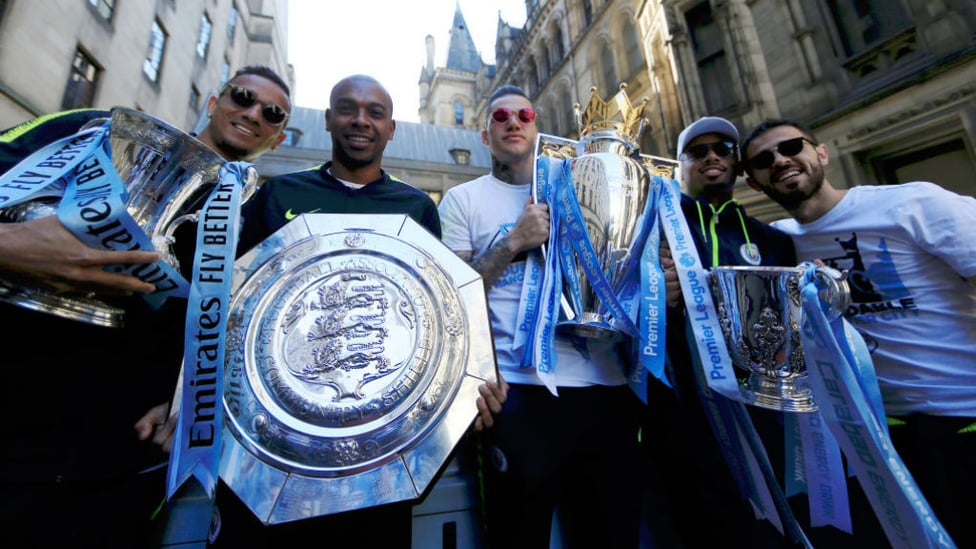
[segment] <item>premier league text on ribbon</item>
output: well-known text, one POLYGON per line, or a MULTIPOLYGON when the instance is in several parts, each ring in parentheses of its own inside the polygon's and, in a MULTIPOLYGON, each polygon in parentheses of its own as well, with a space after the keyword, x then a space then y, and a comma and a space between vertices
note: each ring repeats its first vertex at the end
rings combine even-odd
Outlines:
MULTIPOLYGON (((224 309, 221 298, 217 296, 207 296, 199 302, 200 314, 197 320, 198 331, 195 336, 198 343, 192 379, 189 384, 193 391, 194 412, 188 439, 188 447, 210 447, 214 445, 216 430, 216 407, 218 402, 217 383, 221 357, 220 349, 221 329, 223 321, 220 311, 224 309)), ((201 219, 204 245, 226 248, 225 244, 230 241, 230 219, 233 184, 221 184, 214 197, 202 213, 201 219)), ((203 252, 196 284, 225 284, 223 273, 227 263, 234 258, 203 252)))
MULTIPOLYGON (((701 324, 700 343, 704 344, 699 348, 708 354, 701 357, 703 364, 710 364, 709 376, 713 379, 719 380, 726 379, 725 366, 722 355, 717 346, 716 335, 709 313, 709 308, 704 300, 710 300, 709 291, 705 282, 699 279, 698 274, 695 270, 689 269, 687 273, 689 285, 687 291, 691 294, 694 304, 694 310, 688 310, 694 316, 690 320, 701 324)), ((680 222, 675 215, 676 209, 673 193, 664 193, 663 202, 668 219, 673 229, 673 242, 672 252, 679 263, 686 266, 697 264, 697 260, 692 253, 692 245, 684 232, 680 228, 680 222)))
MULTIPOLYGON (((101 134, 93 132, 72 139, 64 146, 38 163, 31 165, 29 169, 15 175, 13 179, 4 184, 3 187, 20 191, 34 191, 49 184, 63 175, 66 167, 77 159, 79 155, 87 154, 93 141, 101 138, 101 134)), ((0 195, 0 207, 14 197, 10 195, 0 195)), ((18 193, 21 197, 24 193, 18 193)))
POLYGON ((644 356, 660 356, 660 312, 657 303, 661 302, 660 293, 661 286, 660 282, 661 276, 660 272, 654 269, 647 269, 646 274, 647 278, 645 287, 646 297, 643 301, 646 307, 645 319, 647 328, 644 332, 646 336, 646 343, 642 348, 642 352, 644 356))

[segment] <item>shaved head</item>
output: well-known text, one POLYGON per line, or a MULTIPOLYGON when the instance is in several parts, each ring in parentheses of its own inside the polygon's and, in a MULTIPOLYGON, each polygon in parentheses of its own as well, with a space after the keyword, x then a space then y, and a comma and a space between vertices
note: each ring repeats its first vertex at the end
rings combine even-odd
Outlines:
POLYGON ((330 95, 330 105, 334 105, 342 90, 350 85, 362 86, 367 85, 377 88, 382 93, 385 98, 390 117, 392 118, 393 106, 392 97, 383 85, 377 80, 370 76, 362 74, 356 74, 344 78, 337 83, 332 89, 330 95))

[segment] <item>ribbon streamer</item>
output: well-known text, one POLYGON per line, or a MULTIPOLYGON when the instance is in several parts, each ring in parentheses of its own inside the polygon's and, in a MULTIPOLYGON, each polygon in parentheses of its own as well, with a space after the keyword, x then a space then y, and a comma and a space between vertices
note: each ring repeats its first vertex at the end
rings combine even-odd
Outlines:
POLYGON ((802 290, 803 318, 802 340, 807 359, 809 380, 821 412, 830 430, 834 434, 864 490, 886 535, 893 546, 910 548, 956 547, 947 532, 938 520, 893 446, 887 430, 880 393, 866 346, 862 338, 842 316, 829 321, 825 313, 826 304, 820 300, 815 265, 805 263, 806 269, 802 290))

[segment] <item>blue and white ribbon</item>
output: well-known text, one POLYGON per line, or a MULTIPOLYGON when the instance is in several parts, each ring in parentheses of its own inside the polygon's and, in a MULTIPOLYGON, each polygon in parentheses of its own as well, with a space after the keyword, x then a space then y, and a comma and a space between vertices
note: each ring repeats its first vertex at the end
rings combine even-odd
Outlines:
POLYGON ((666 234, 682 289, 692 353, 702 404, 728 464, 744 496, 751 502, 758 517, 768 520, 795 543, 809 544, 796 520, 776 479, 763 445, 747 412, 709 288, 708 274, 703 265, 680 205, 680 184, 673 180, 663 180, 659 210, 662 226, 666 234))
POLYGON ((613 318, 613 328, 639 342, 639 366, 628 375, 632 385, 643 400, 647 391, 639 391, 648 372, 663 380, 665 359, 663 309, 665 295, 663 274, 658 259, 659 229, 657 221, 658 177, 652 184, 642 216, 642 224, 630 248, 641 252, 629 256, 622 268, 624 276, 615 290, 600 265, 599 258, 590 241, 572 180, 571 159, 540 157, 537 163, 536 186, 540 201, 550 204, 551 227, 539 295, 540 306, 536 312, 533 328, 531 352, 525 357, 524 365, 535 365, 539 376, 551 391, 555 392, 553 373, 556 367, 554 331, 560 318, 560 307, 564 299, 571 303, 575 311, 583 311, 583 300, 577 262, 601 304, 601 313, 613 318))
POLYGON ((53 142, 31 154, 0 176, 0 207, 10 207, 28 199, 62 195, 63 186, 62 177, 69 176, 76 166, 91 155, 97 149, 107 146, 108 126, 91 128, 53 142))
POLYGON ((167 482, 167 497, 172 498, 179 488, 191 478, 196 478, 209 497, 213 498, 219 473, 219 460, 221 443, 224 348, 233 269, 239 233, 241 193, 245 174, 249 164, 241 162, 229 162, 220 169, 220 183, 212 191, 199 215, 196 248, 185 330, 184 366, 179 414, 171 454, 167 482))
MULTIPOLYGON (((108 124, 81 131, 51 143, 30 155, 0 177, 0 207, 10 207, 32 199, 52 196, 61 198, 57 211, 58 218, 67 229, 88 246, 108 251, 154 250, 151 240, 126 210, 128 191, 112 163, 108 124)), ((106 266, 105 271, 127 274, 156 285, 156 292, 139 295, 153 308, 157 310, 168 296, 186 297, 190 287, 177 269, 161 259, 152 264, 121 264, 106 266)))
POLYGON ((892 546, 905 548, 956 547, 947 532, 938 520, 893 446, 887 430, 882 401, 868 350, 862 338, 842 316, 829 321, 824 311, 826 306, 820 299, 815 265, 805 264, 807 268, 801 292, 803 306, 802 341, 806 356, 809 379, 821 414, 843 450, 892 546))

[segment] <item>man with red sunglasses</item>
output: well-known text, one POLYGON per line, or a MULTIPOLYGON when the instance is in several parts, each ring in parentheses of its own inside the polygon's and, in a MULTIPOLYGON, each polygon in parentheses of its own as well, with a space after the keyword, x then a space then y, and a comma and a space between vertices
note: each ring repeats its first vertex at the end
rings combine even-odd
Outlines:
MULTIPOLYGON (((976 547, 976 524, 968 512, 976 485, 971 469, 976 460, 976 251, 971 236, 976 230, 976 201, 929 182, 856 186, 842 190, 829 183, 824 172, 829 159, 827 145, 819 142, 808 128, 788 120, 769 120, 757 126, 742 143, 748 185, 772 198, 787 210, 791 217, 772 224, 792 237, 799 260, 821 260, 828 265, 848 272, 852 303, 844 315, 866 340, 876 374, 891 441, 933 511, 959 547, 976 547)), ((863 535, 855 516, 853 546, 869 546, 863 535)))
POLYGON ((448 190, 439 206, 446 245, 481 273, 487 293, 499 372, 511 383, 508 398, 492 428, 484 431, 486 508, 485 533, 488 547, 549 547, 553 513, 557 510, 564 544, 575 547, 638 547, 641 487, 634 479, 639 470, 638 413, 640 402, 626 384, 620 352, 612 343, 576 341, 559 336, 556 343, 558 396, 550 393, 536 374, 534 365, 522 366, 523 350, 513 343, 519 324, 528 321, 521 300, 524 288, 533 292, 533 277, 523 274, 550 234, 549 206, 532 202, 531 193, 537 135, 536 114, 524 91, 514 86, 502 86, 489 97, 486 126, 481 135, 493 158, 491 173, 448 190))
MULTIPOLYGON (((157 405, 172 397, 182 356, 186 300, 170 299, 156 312, 134 293, 155 291, 153 286, 133 277, 104 270, 108 265, 153 263, 159 254, 146 251, 103 251, 87 247, 52 215, 18 223, 0 223, 0 270, 44 281, 66 291, 92 291, 125 309, 125 325, 118 328, 101 327, 0 303, 7 327, 4 363, 7 367, 3 402, 4 416, 18 419, 4 423, 0 430, 6 448, 0 471, 0 545, 11 547, 57 546, 123 548, 145 547, 151 537, 152 515, 165 496, 165 453, 146 439, 156 434, 161 442, 168 405, 157 405), (28 410, 20 406, 27 387, 36 387, 38 399, 28 410)), ((199 139, 227 160, 251 160, 281 142, 283 124, 272 125, 260 119, 260 108, 247 112, 224 95, 210 100, 211 119, 199 139)), ((0 173, 6 172, 26 157, 50 143, 78 132, 86 124, 110 117, 105 109, 80 109, 42 116, 0 133, 0 173)), ((239 70, 230 83, 256 91, 259 100, 290 108, 288 87, 271 69, 254 65, 239 70)))

